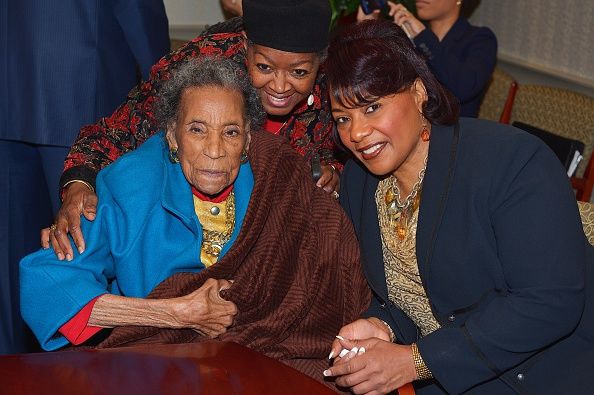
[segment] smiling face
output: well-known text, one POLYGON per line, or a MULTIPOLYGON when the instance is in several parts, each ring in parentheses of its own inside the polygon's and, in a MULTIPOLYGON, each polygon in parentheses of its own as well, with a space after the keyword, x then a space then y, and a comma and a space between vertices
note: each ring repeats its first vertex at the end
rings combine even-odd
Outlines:
POLYGON ((457 0, 417 0, 416 5, 417 15, 421 20, 430 21, 455 17, 456 19, 460 12, 460 7, 457 3, 457 0))
POLYGON ((400 173, 407 173, 416 174, 422 166, 428 151, 428 144, 424 144, 420 136, 423 126, 421 114, 422 105, 427 99, 425 88, 421 81, 417 79, 411 87, 402 92, 382 97, 369 104, 348 109, 331 95, 332 114, 337 126, 337 130, 344 145, 375 175, 382 176, 393 174, 400 179, 400 173))
POLYGON ((248 70, 253 86, 258 90, 265 111, 270 115, 279 116, 287 115, 302 101, 310 94, 313 88, 319 65, 319 56, 314 53, 292 53, 254 44, 247 47, 247 60, 248 70))
POLYGON ((167 130, 167 140, 171 148, 177 148, 179 160, 185 177, 191 185, 201 192, 208 195, 215 195, 234 182, 239 172, 242 151, 248 147, 250 138, 249 129, 244 120, 244 101, 240 92, 215 86, 206 86, 186 89, 183 93, 180 101, 177 119, 167 130))

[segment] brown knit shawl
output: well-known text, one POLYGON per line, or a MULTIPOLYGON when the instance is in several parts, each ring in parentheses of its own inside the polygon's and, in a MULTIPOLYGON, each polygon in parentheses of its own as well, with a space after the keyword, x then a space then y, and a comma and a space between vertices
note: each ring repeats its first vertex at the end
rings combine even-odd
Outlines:
MULTIPOLYGON (((331 343, 341 327, 358 318, 370 303, 370 292, 361 270, 358 244, 351 224, 336 201, 313 183, 309 169, 299 155, 287 144, 277 137, 265 132, 253 132, 249 158, 255 181, 254 187, 241 230, 232 247, 220 261, 199 273, 178 273, 165 280, 152 291, 148 298, 170 298, 185 295, 197 289, 209 278, 234 280, 233 287, 221 293, 224 298, 235 303, 238 309, 234 324, 217 339, 236 342, 290 365, 321 381, 321 373, 328 365, 327 357, 331 343)), ((118 327, 98 347, 103 348, 145 343, 177 343, 201 341, 205 338, 191 330, 162 329, 150 327, 118 327)))

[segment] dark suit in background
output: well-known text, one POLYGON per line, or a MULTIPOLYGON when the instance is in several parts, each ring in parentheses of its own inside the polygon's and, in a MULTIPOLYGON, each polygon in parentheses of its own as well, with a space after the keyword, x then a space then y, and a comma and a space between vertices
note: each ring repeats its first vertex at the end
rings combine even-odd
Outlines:
POLYGON ((433 381, 417 383, 417 394, 461 393, 486 394, 528 393, 533 394, 588 394, 594 387, 594 288, 594 248, 588 244, 582 230, 576 201, 563 168, 552 152, 539 139, 515 129, 491 122, 462 118, 458 135, 452 127, 432 126, 428 163, 423 185, 417 232, 416 251, 420 275, 434 314, 442 327, 421 339, 416 325, 398 308, 388 300, 376 203, 374 196, 379 180, 358 163, 350 161, 346 166, 341 181, 340 202, 352 220, 361 245, 364 270, 374 294, 368 315, 379 317, 391 325, 400 344, 417 343, 424 360, 442 387, 433 381))
POLYGON ((109 0, 93 1, 65 0, 57 2, 42 0, 1 1, 0 4, 0 127, 0 209, 0 353, 26 351, 29 347, 23 336, 23 327, 18 311, 18 260, 39 247, 39 231, 50 224, 59 205, 58 184, 65 156, 82 125, 95 122, 99 117, 110 114, 142 76, 147 78, 152 64, 169 51, 168 21, 162 0, 109 0))
POLYGON ((481 101, 489 83, 496 63, 497 45, 497 40, 494 34, 489 28, 472 26, 466 19, 460 17, 444 37, 442 41, 428 28, 419 33, 414 39, 415 45, 425 57, 431 70, 438 80, 456 96, 460 103, 460 117, 477 117, 481 101))

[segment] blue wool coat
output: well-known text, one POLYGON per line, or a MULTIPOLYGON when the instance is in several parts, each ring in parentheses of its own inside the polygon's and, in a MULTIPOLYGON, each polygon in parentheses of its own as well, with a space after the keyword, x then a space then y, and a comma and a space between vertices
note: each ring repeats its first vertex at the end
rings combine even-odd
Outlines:
MULTIPOLYGON (((172 164, 168 159, 167 146, 161 133, 148 140, 138 149, 122 157, 99 173, 97 180, 97 193, 99 201, 96 219, 91 222, 83 219, 82 228, 87 247, 83 254, 76 253, 72 262, 58 261, 53 250, 41 250, 25 257, 20 264, 21 311, 24 319, 31 328, 45 350, 54 350, 69 343, 57 330, 94 298, 105 293, 144 298, 161 281, 178 272, 197 272, 205 267, 200 261, 202 229, 194 210, 192 193, 179 164, 172 164)), ((247 163, 242 165, 234 186, 236 205, 236 222, 230 241, 224 246, 221 257, 227 252, 239 233, 255 181, 250 167, 247 163)))
POLYGON ((417 342, 421 355, 437 380, 416 383, 417 394, 471 393, 476 394, 587 394, 594 387, 594 248, 587 243, 581 225, 576 201, 561 163, 542 141, 517 129, 492 122, 472 119, 461 119, 458 133, 451 127, 433 126, 427 167, 423 185, 416 239, 416 253, 420 276, 434 315, 442 327, 421 339, 417 326, 388 297, 376 203, 374 196, 379 180, 358 163, 348 162, 342 176, 340 200, 354 226, 360 242, 364 271, 374 294, 367 316, 377 316, 390 324, 401 344, 417 342))

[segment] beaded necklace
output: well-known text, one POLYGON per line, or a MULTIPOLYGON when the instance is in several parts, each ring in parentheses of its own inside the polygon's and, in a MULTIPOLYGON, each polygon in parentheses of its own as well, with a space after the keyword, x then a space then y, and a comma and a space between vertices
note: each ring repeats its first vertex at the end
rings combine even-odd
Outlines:
POLYGON ((425 157, 424 164, 418 175, 418 180, 414 185, 410 193, 405 199, 403 203, 400 202, 400 192, 397 179, 394 175, 390 177, 390 184, 387 189, 384 198, 388 214, 395 225, 395 231, 400 241, 404 240, 408 232, 410 219, 419 206, 420 202, 420 192, 426 169, 427 163, 427 157, 425 157))

